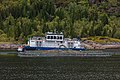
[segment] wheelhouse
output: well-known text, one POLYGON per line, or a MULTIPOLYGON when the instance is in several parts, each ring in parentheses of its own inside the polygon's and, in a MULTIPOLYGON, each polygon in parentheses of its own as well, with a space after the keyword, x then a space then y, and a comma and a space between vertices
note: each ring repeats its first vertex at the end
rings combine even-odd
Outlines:
POLYGON ((49 41, 63 41, 64 40, 64 36, 63 33, 57 34, 58 33, 47 32, 46 35, 46 40, 49 41))

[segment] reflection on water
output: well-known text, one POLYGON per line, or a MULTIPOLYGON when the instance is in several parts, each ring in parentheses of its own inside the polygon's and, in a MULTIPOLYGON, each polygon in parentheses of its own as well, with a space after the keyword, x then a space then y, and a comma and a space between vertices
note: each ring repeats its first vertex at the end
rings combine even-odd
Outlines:
POLYGON ((120 56, 114 57, 76 57, 78 56, 70 57, 46 57, 30 58, 12 57, 1 56, 0 59, 0 80, 36 80, 99 80, 120 80, 120 56))

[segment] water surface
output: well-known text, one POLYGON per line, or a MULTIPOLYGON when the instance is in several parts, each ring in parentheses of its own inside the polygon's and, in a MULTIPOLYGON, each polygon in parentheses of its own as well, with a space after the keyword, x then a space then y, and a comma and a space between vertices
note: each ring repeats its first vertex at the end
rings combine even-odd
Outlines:
MULTIPOLYGON (((63 56, 51 57, 47 57, 29 58, 13 57, 5 56, 1 56, 0 59, 0 80, 120 80, 120 56, 102 57, 85 57, 69 56, 61 57, 63 56)), ((111 50, 114 52, 115 54, 115 51, 111 50)), ((118 51, 116 52, 118 53, 120 52, 118 51)), ((2 51, 1 52, 2 54, 2 51)))

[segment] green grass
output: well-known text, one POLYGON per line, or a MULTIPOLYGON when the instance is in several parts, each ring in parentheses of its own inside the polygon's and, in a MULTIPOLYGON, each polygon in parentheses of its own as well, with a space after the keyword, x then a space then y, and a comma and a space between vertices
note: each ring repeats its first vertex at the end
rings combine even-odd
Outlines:
POLYGON ((16 57, 18 55, 16 54, 0 54, 0 57, 16 57))
POLYGON ((21 42, 15 41, 13 42, 0 42, 0 44, 21 44, 21 42))
POLYGON ((120 42, 120 39, 112 38, 104 36, 90 36, 92 37, 82 38, 82 40, 86 40, 95 42, 100 43, 104 43, 102 44, 113 42, 120 42))

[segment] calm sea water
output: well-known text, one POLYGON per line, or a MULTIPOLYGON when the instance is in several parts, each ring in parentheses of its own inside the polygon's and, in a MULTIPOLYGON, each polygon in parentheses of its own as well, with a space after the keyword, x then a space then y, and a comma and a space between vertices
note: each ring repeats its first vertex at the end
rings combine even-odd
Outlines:
MULTIPOLYGON (((0 80, 120 80, 120 56, 108 57, 79 57, 75 56, 57 57, 47 57, 29 58, 23 58, 11 56, 0 56, 0 80)), ((1 51, 0 53, 15 53, 17 52, 5 51, 1 51)), ((110 52, 119 53, 119 50, 109 50, 110 52)))

